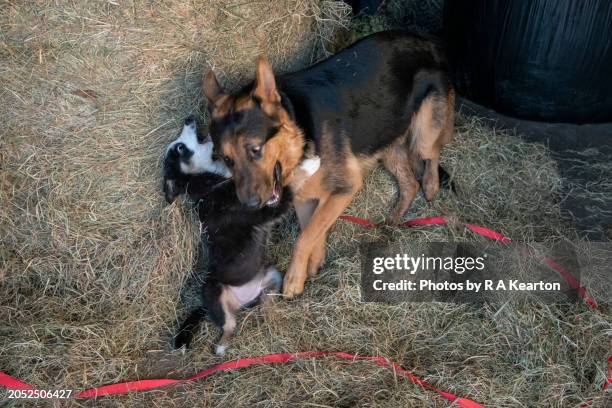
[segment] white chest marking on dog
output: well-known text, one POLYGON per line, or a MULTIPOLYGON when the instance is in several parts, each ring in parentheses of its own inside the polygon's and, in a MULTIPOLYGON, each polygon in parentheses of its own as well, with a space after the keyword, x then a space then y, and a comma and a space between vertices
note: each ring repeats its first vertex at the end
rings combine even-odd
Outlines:
POLYGON ((313 157, 304 159, 299 165, 293 172, 292 176, 291 188, 294 193, 300 191, 305 181, 311 177, 319 170, 320 166, 320 156, 315 156, 313 157))
POLYGON ((311 176, 315 173, 317 172, 320 167, 320 156, 316 156, 312 158, 308 158, 302 161, 299 166, 301 170, 305 172, 307 176, 311 176))

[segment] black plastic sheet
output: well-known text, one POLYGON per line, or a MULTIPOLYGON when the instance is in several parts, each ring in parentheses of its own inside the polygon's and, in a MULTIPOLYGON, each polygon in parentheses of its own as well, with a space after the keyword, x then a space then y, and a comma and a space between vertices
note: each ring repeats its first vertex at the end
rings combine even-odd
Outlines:
POLYGON ((612 0, 446 0, 444 14, 445 42, 459 93, 476 102, 512 116, 543 121, 581 123, 598 122, 612 122, 612 0))

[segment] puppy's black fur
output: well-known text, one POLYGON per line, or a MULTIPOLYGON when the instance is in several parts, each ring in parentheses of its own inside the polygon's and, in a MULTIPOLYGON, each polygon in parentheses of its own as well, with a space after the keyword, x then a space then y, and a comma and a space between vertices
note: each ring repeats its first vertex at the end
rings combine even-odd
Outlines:
MULTIPOLYGON (((230 179, 214 173, 206 173, 194 175, 184 174, 177 162, 181 158, 172 149, 167 152, 164 165, 165 171, 164 190, 169 203, 179 195, 185 193, 193 200, 204 228, 202 239, 208 239, 208 272, 201 290, 202 307, 191 312, 176 334, 174 341, 174 347, 189 346, 195 331, 203 318, 207 317, 222 330, 221 353, 225 350, 227 338, 231 335, 226 324, 230 319, 234 319, 233 310, 223 303, 222 294, 230 287, 240 287, 265 274, 267 268, 264 261, 266 243, 272 229, 288 211, 291 200, 291 194, 288 190, 283 192, 282 199, 278 205, 257 210, 248 210, 238 201, 234 186, 230 179), (169 192, 170 186, 175 190, 169 192)), ((267 287, 262 287, 262 293, 270 289, 279 291, 281 283, 280 278, 267 287)), ((259 296, 249 303, 239 305, 243 307, 253 307, 259 300, 259 296)))

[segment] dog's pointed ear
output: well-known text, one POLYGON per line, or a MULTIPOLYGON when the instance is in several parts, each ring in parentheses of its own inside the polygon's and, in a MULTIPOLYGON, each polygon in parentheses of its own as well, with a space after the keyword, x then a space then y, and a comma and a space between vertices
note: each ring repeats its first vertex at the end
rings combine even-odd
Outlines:
POLYGON ((264 56, 260 56, 257 62, 256 81, 253 95, 257 96, 262 102, 278 103, 281 99, 276 87, 276 83, 272 67, 264 56))
POLYGON ((213 71, 209 70, 204 76, 202 85, 204 94, 209 104, 209 105, 213 105, 223 94, 223 90, 220 85, 213 71))

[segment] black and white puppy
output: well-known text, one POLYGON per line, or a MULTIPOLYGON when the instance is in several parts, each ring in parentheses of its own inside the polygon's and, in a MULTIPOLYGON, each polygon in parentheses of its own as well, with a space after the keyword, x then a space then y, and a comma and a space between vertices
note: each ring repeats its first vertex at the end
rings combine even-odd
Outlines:
MULTIPOLYGON (((290 209, 291 195, 289 191, 284 191, 280 202, 275 206, 267 206, 257 210, 248 210, 238 200, 229 171, 221 161, 213 159, 213 143, 209 136, 198 136, 195 119, 189 117, 185 122, 180 136, 167 147, 164 164, 164 191, 167 202, 171 203, 181 194, 185 193, 195 202, 204 231, 202 239, 208 239, 208 273, 201 289, 202 307, 191 312, 174 338, 174 347, 188 347, 196 329, 203 318, 207 317, 221 329, 222 333, 214 352, 219 355, 224 354, 236 326, 236 314, 239 309, 253 306, 259 302, 264 294, 279 291, 282 285, 282 277, 276 267, 264 265, 265 247, 272 229, 290 209)), ((318 156, 304 160, 298 171, 302 172, 302 177, 308 177, 318 170, 319 164, 318 156)))
POLYGON ((193 195, 204 194, 213 185, 230 177, 231 174, 225 165, 220 160, 213 160, 213 154, 214 146, 207 132, 198 134, 195 118, 190 116, 186 119, 179 137, 170 143, 166 149, 164 164, 164 190, 166 201, 171 203, 180 195, 186 192, 187 187, 190 187, 193 195))

